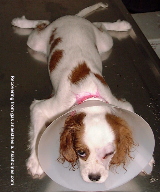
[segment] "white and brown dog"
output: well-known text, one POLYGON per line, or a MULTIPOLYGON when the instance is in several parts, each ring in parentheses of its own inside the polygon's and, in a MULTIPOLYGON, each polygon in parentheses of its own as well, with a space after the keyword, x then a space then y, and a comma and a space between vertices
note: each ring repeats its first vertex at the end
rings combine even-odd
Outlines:
MULTIPOLYGON (((47 21, 39 20, 33 21, 25 19, 25 17, 17 18, 12 21, 12 25, 22 28, 35 28, 30 35, 27 44, 33 50, 46 54, 48 62, 49 75, 54 89, 54 94, 50 99, 44 100, 34 100, 30 108, 31 112, 30 143, 31 154, 27 162, 27 167, 33 175, 42 175, 43 171, 38 161, 36 153, 37 143, 37 139, 42 130, 46 128, 46 124, 56 117, 64 113, 74 105, 90 99, 102 100, 121 108, 133 111, 131 104, 123 100, 119 100, 113 96, 110 89, 102 76, 102 67, 101 54, 108 51, 112 48, 113 44, 112 38, 107 32, 107 30, 122 31, 128 31, 131 27, 129 23, 125 21, 119 21, 112 23, 92 23, 82 17, 99 8, 105 8, 108 6, 102 3, 98 3, 81 11, 75 16, 65 16, 58 19, 51 24, 47 21)), ((60 158, 63 162, 68 161, 74 167, 77 161, 79 162, 82 178, 87 182, 94 182, 101 183, 105 181, 108 176, 108 172, 110 165, 116 165, 125 164, 126 160, 129 155, 130 150, 134 144, 130 130, 126 122, 122 119, 112 114, 108 108, 104 107, 92 107, 92 110, 84 109, 78 113, 70 116, 66 119, 63 131, 60 138, 60 158)))

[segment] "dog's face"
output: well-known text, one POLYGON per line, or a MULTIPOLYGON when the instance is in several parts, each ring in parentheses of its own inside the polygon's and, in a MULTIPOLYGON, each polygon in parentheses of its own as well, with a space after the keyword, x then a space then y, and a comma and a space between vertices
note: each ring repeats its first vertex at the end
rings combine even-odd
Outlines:
POLYGON ((76 165, 77 161, 79 161, 80 169, 82 177, 86 182, 93 182, 102 183, 107 179, 110 165, 120 165, 121 163, 125 164, 127 157, 133 144, 132 134, 126 122, 122 119, 110 113, 109 109, 106 109, 106 107, 92 107, 92 109, 85 109, 78 113, 72 114, 68 116, 65 122, 64 129, 61 135, 60 142, 60 158, 63 162, 66 161, 70 162, 73 167, 76 165))

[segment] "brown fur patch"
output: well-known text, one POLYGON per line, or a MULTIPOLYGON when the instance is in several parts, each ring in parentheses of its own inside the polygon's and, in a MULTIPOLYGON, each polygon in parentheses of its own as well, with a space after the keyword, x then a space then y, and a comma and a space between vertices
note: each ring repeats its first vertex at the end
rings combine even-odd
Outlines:
POLYGON ((63 163, 67 160, 70 164, 71 163, 73 169, 77 163, 77 161, 79 157, 76 151, 80 150, 83 151, 87 154, 86 155, 85 157, 80 157, 81 158, 86 161, 90 153, 89 150, 83 141, 84 127, 83 121, 86 115, 85 113, 79 113, 77 114, 68 116, 65 122, 64 129, 64 130, 61 135, 60 140, 60 156, 58 160, 63 163))
POLYGON ((49 69, 51 73, 54 69, 55 69, 57 65, 60 61, 63 56, 63 50, 55 50, 52 55, 49 62, 49 69))
POLYGON ((126 100, 122 98, 117 98, 117 100, 122 102, 126 102, 126 100))
POLYGON ((89 75, 90 71, 90 70, 85 62, 84 62, 80 64, 79 64, 74 68, 69 76, 69 80, 72 82, 70 83, 77 84, 81 81, 83 80, 89 75))
POLYGON ((40 31, 44 29, 48 26, 46 23, 42 23, 38 25, 37 24, 36 28, 39 32, 40 31))
POLYGON ((50 52, 50 54, 52 50, 61 42, 62 42, 62 40, 59 36, 59 38, 57 38, 51 43, 50 52))
POLYGON ((131 158, 130 153, 133 146, 134 145, 135 145, 132 137, 132 133, 126 121, 121 118, 116 116, 112 114, 106 114, 106 119, 108 123, 109 123, 113 130, 115 134, 116 139, 115 140, 116 148, 116 152, 113 157, 111 161, 111 165, 115 165, 118 166, 121 164, 123 164, 124 167, 127 162, 129 156, 129 158, 131 158))
POLYGON ((56 28, 52 31, 52 35, 50 37, 49 44, 51 44, 54 39, 55 34, 56 30, 56 28))
POLYGON ((98 74, 94 74, 97 79, 103 84, 107 86, 108 86, 108 85, 105 80, 102 76, 98 74))

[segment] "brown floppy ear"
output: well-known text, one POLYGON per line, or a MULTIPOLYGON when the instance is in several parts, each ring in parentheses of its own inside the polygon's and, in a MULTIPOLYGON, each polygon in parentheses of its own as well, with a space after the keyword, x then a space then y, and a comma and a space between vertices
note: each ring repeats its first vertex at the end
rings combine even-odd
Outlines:
POLYGON ((107 113, 106 118, 108 122, 112 128, 115 134, 115 140, 116 148, 116 152, 111 161, 111 165, 115 165, 119 166, 121 164, 125 165, 127 161, 128 157, 131 158, 130 153, 132 146, 133 148, 134 143, 131 130, 130 129, 126 121, 121 118, 116 116, 112 114, 108 114, 107 113))
POLYGON ((72 164, 73 169, 78 159, 78 157, 76 153, 74 148, 75 146, 75 141, 76 133, 80 128, 82 125, 82 121, 85 115, 84 113, 81 113, 77 114, 68 116, 65 122, 64 126, 64 130, 61 135, 60 138, 60 155, 59 160, 61 160, 63 164, 66 160, 67 161, 72 164))

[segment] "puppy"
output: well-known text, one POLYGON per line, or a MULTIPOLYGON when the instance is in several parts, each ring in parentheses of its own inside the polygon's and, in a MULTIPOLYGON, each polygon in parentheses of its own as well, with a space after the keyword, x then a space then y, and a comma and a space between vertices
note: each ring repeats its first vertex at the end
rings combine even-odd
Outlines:
MULTIPOLYGON (((30 107, 31 113, 30 144, 31 154, 27 162, 27 167, 30 171, 32 175, 42 176, 43 171, 38 161, 36 153, 37 145, 37 139, 39 135, 46 127, 47 122, 51 122, 55 118, 67 111, 76 104, 80 104, 85 101, 91 99, 101 100, 129 111, 134 111, 130 103, 124 100, 119 100, 112 94, 110 89, 102 75, 102 66, 101 55, 111 49, 113 45, 112 39, 106 30, 123 31, 128 31, 131 27, 129 23, 125 21, 119 21, 112 23, 92 23, 82 17, 100 8, 106 8, 107 4, 99 3, 83 10, 74 16, 64 16, 49 24, 49 21, 38 20, 34 21, 28 20, 25 17, 13 19, 12 25, 22 28, 35 28, 29 36, 27 44, 32 50, 45 54, 47 58, 49 74, 54 90, 54 95, 50 98, 46 100, 34 100, 30 107)), ((64 129, 60 137, 60 156, 59 158, 62 162, 67 161, 74 167, 78 160, 82 177, 87 182, 93 182, 102 183, 107 179, 109 167, 115 165, 125 164, 129 154, 130 150, 134 144, 131 132, 126 122, 112 113, 108 107, 95 107, 84 109, 78 113, 68 116, 65 122, 64 129)))

